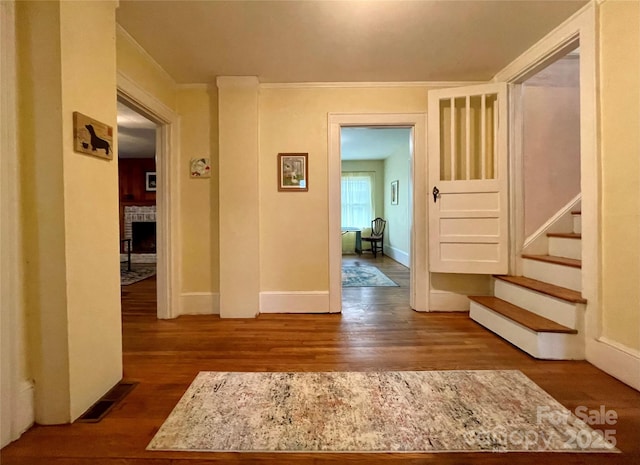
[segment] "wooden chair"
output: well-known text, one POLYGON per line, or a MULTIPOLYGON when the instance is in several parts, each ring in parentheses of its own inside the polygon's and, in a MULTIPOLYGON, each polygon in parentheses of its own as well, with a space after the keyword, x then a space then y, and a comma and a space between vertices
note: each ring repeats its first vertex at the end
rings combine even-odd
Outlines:
POLYGON ((367 237, 362 237, 362 242, 369 242, 371 245, 371 250, 374 256, 377 257, 377 253, 379 250, 383 256, 384 254, 383 244, 384 238, 384 232, 386 224, 385 220, 379 217, 371 221, 371 236, 367 237))

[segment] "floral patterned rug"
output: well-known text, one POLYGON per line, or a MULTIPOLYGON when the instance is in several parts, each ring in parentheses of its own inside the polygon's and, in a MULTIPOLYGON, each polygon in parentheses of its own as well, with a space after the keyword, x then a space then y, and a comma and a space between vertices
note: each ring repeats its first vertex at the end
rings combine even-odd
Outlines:
POLYGON ((207 451, 407 452, 542 451, 587 452, 619 452, 600 435, 575 416, 519 371, 510 370, 500 371, 324 372, 264 373, 200 372, 148 446, 148 450, 207 451), (578 436, 590 441, 574 441, 578 436))
POLYGON ((373 266, 362 265, 358 266, 352 266, 344 265, 342 268, 342 287, 384 287, 399 286, 389 278, 377 268, 373 266))
POLYGON ((127 263, 120 263, 121 268, 120 272, 121 276, 121 286, 126 286, 143 280, 155 275, 156 273, 156 263, 135 263, 131 264, 131 270, 127 270, 127 263))

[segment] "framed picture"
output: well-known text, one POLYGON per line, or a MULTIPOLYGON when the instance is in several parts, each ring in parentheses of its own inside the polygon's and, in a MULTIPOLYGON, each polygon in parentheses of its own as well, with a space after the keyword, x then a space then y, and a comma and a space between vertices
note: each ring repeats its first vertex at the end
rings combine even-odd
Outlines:
POLYGON ((190 160, 190 178, 209 178, 211 175, 210 158, 194 158, 190 160))
POLYGON ((308 192, 308 153, 280 153, 278 156, 278 191, 283 192, 308 192))
POLYGON ((396 180, 391 183, 391 204, 394 205, 398 205, 398 188, 399 182, 400 181, 396 180))
POLYGON ((73 112, 73 119, 74 143, 74 151, 109 160, 113 159, 113 129, 112 127, 78 112, 73 112))
POLYGON ((145 190, 148 191, 156 191, 156 172, 146 172, 145 175, 145 190))

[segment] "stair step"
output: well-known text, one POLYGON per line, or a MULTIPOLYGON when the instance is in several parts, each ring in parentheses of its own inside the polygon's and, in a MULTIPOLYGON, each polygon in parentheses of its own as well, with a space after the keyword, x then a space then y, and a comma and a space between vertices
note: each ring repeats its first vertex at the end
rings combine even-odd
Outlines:
POLYGON ((528 329, 537 333, 552 333, 577 334, 577 330, 569 328, 553 321, 535 314, 498 298, 490 296, 468 296, 470 300, 479 304, 523 326, 528 329))
POLYGON ((581 210, 575 210, 571 211, 571 214, 574 215, 581 215, 581 210))
POLYGON ((573 232, 578 234, 582 232, 582 212, 578 211, 570 212, 573 216, 573 232))
POLYGON ((571 239, 581 239, 581 233, 547 233, 548 238, 549 237, 562 238, 571 239))
POLYGON ((495 278, 539 292, 568 302, 586 304, 587 300, 583 298, 579 292, 552 284, 522 276, 494 275, 495 278))
POLYGON ((576 268, 581 268, 582 263, 581 260, 573 259, 562 257, 553 256, 545 255, 536 255, 522 254, 522 258, 528 259, 561 265, 576 268))
POLYGON ((553 256, 577 260, 582 259, 582 249, 581 234, 575 233, 548 233, 548 249, 547 251, 548 255, 553 256))

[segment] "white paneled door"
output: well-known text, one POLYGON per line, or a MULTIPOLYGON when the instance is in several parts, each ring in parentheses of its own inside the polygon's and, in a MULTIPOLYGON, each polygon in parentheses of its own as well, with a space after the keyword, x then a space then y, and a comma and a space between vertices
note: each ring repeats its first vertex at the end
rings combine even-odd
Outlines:
POLYGON ((430 271, 457 273, 501 274, 508 273, 508 204, 507 139, 507 83, 494 83, 468 87, 429 91, 428 126, 429 179, 429 227, 430 271))

